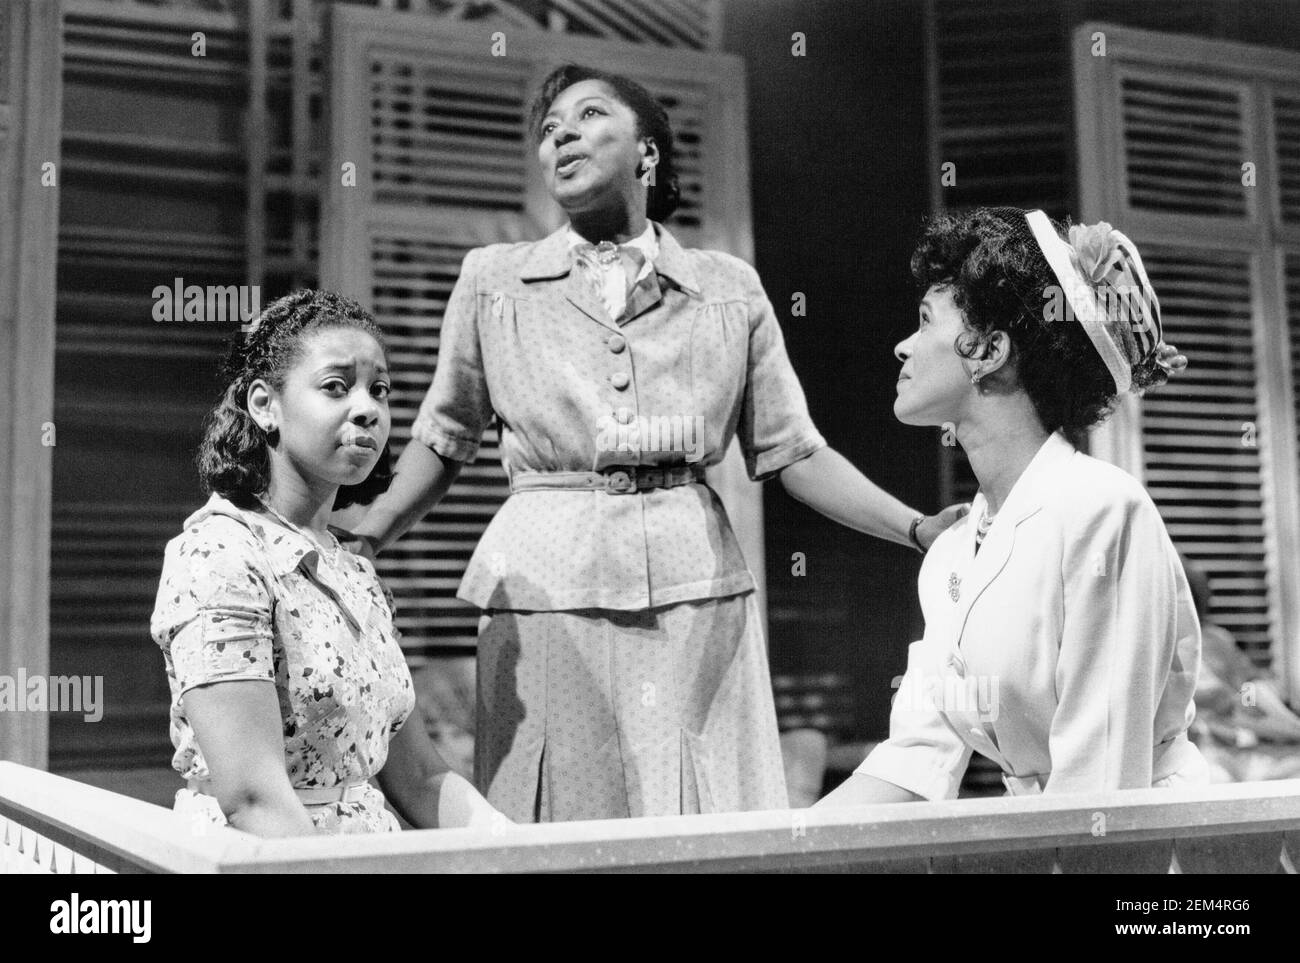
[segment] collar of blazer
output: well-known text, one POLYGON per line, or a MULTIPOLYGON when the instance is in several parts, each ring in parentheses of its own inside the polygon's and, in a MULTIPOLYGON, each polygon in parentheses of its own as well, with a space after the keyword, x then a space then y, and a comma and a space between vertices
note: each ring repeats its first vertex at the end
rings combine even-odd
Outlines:
MULTIPOLYGON (((558 278, 568 274, 573 266, 565 225, 535 244, 519 270, 519 278, 525 282, 558 278)), ((700 296, 698 275, 686 253, 670 232, 658 223, 652 222, 660 251, 653 263, 656 274, 667 278, 676 286, 692 296, 700 296)))
POLYGON ((1018 525, 1039 511, 1059 471, 1077 451, 1058 431, 1048 438, 1016 481, 977 553, 975 549, 975 530, 986 505, 984 494, 977 493, 961 530, 954 532, 938 562, 946 602, 950 580, 957 577, 959 591, 951 647, 959 648, 971 608, 983 592, 1004 569, 1014 547, 1018 525))

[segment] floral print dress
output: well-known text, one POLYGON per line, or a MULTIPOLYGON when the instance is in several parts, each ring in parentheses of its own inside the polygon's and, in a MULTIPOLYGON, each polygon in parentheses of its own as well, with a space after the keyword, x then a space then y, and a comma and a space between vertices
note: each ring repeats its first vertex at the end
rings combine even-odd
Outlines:
POLYGON ((335 545, 327 556, 306 536, 214 494, 205 506, 186 520, 182 534, 169 541, 150 631, 162 650, 172 698, 170 733, 175 750, 173 766, 190 784, 178 793, 176 808, 224 823, 215 798, 201 791, 210 769, 184 711, 184 694, 197 686, 236 680, 266 680, 276 687, 283 727, 286 771, 295 790, 355 786, 345 801, 303 801, 315 826, 325 833, 357 833, 398 830, 398 822, 385 807, 382 792, 367 783, 386 763, 389 738, 398 731, 415 705, 414 689, 394 625, 392 596, 380 581, 370 561, 335 545))

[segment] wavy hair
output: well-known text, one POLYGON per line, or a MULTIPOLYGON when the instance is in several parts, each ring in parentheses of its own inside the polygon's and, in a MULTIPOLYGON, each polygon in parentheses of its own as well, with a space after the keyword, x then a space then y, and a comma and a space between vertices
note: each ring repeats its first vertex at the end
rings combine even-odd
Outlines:
MULTIPOLYGON (((269 304, 254 321, 246 337, 233 339, 220 373, 224 386, 219 400, 206 417, 196 463, 204 493, 216 493, 244 507, 250 507, 270 483, 269 447, 274 443, 274 431, 269 438, 256 423, 247 409, 247 393, 254 380, 263 379, 277 390, 283 389, 288 371, 299 358, 307 337, 316 332, 331 328, 353 328, 371 335, 387 353, 383 334, 369 313, 356 302, 334 292, 310 290, 294 292, 269 304)), ((368 504, 388 488, 392 478, 391 453, 387 442, 370 474, 361 484, 339 487, 333 507, 336 511, 354 504, 368 504)))
MULTIPOLYGON (((1088 430, 1108 417, 1114 409, 1118 393, 1108 369, 1079 322, 1046 320, 1045 293, 1059 284, 1027 223, 1024 211, 1012 208, 993 208, 937 216, 929 222, 911 260, 911 271, 922 293, 932 286, 948 287, 969 329, 954 345, 959 356, 969 359, 986 356, 990 335, 1003 330, 1010 336, 1015 379, 1029 396, 1039 420, 1048 432, 1060 430, 1077 448, 1084 444, 1088 430)), ((1132 369, 1134 388, 1145 389, 1166 383, 1167 375, 1153 360, 1132 369)), ((1052 223, 1059 234, 1062 226, 1052 223)))

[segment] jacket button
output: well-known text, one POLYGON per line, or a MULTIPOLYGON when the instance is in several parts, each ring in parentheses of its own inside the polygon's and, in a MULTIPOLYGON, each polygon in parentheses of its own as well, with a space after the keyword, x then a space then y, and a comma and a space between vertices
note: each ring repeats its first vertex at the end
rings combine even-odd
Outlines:
POLYGON ((607 344, 611 352, 617 354, 622 352, 626 346, 626 340, 622 335, 614 334, 607 339, 607 344))
POLYGON ((628 374, 624 372, 616 372, 610 376, 610 382, 617 390, 623 390, 627 388, 630 383, 630 378, 628 374))

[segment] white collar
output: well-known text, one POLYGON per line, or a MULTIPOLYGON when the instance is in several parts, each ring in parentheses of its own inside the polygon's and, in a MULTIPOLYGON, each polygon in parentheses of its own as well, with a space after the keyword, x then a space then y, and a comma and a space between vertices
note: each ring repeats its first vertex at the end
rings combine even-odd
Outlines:
MULTIPOLYGON (((628 245, 638 248, 644 255, 647 263, 652 263, 659 254, 659 245, 653 223, 648 220, 644 232, 619 246, 628 245)), ((565 229, 568 246, 572 248, 589 242, 575 231, 570 223, 565 229)))
MULTIPOLYGON (((1052 468, 1075 453, 1077 449, 1058 431, 1049 435, 1013 485, 997 514, 1014 516, 1017 522, 1028 511, 1037 510, 1045 492, 1044 484, 1050 480, 1052 468)), ((972 502, 971 517, 977 520, 987 505, 987 501, 982 491, 977 493, 972 502)))
MULTIPOLYGON (((304 559, 313 556, 321 558, 320 545, 296 528, 285 528, 278 524, 270 522, 255 511, 243 508, 218 494, 212 493, 206 504, 187 518, 183 526, 188 528, 210 515, 223 515, 234 519, 249 528, 263 545, 276 575, 284 575, 295 570, 304 559)), ((344 559, 337 554, 330 558, 344 559)))

